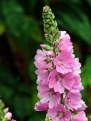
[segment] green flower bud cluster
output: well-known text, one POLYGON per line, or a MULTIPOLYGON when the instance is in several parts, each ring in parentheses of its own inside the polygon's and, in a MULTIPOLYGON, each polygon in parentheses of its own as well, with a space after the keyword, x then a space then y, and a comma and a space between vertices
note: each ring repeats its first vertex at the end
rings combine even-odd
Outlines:
POLYGON ((44 26, 44 31, 46 35, 46 40, 52 42, 58 39, 59 39, 58 31, 59 31, 57 26, 57 22, 55 21, 55 17, 52 11, 49 6, 45 6, 44 8, 43 6, 43 14, 42 14, 44 26))

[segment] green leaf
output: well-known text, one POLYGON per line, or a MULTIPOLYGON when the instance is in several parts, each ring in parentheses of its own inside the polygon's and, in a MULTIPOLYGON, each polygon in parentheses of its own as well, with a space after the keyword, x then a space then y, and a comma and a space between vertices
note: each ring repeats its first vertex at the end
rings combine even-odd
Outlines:
POLYGON ((29 0, 29 5, 31 10, 33 11, 35 6, 38 1, 39 0, 29 0))
POLYGON ((4 107, 4 102, 3 104, 2 100, 0 100, 0 108, 3 109, 4 107))
POLYGON ((91 87, 91 56, 89 56, 86 61, 85 65, 83 66, 82 71, 81 78, 82 76, 82 82, 85 87, 87 86, 91 87))
POLYGON ((32 110, 33 110, 31 107, 31 102, 29 101, 33 99, 28 100, 30 99, 23 96, 16 95, 13 100, 14 100, 13 105, 15 111, 16 109, 16 115, 21 118, 21 120, 30 115, 31 111, 32 110))
POLYGON ((91 0, 87 0, 88 3, 91 7, 91 0))
POLYGON ((91 113, 88 117, 88 121, 91 121, 91 113))
POLYGON ((4 118, 4 114, 3 110, 0 109, 0 119, 3 119, 4 118))
MULTIPOLYGON (((10 70, 2 66, 0 66, 0 80, 1 84, 4 83, 11 86, 17 86, 17 83, 19 79, 17 76, 17 78, 12 75, 12 73, 10 73, 10 70), (15 84, 15 82, 16 82, 16 83, 15 84)), ((1 85, 0 84, 0 86, 1 86, 1 85)), ((2 89, 2 88, 1 87, 1 89, 2 89)))
POLYGON ((0 85, 0 94, 1 98, 6 99, 6 100, 11 98, 13 94, 13 90, 10 88, 6 86, 0 85))
POLYGON ((14 0, 8 0, 10 1, 4 0, 2 3, 2 10, 4 18, 5 23, 10 33, 10 35, 11 33, 14 38, 15 36, 15 40, 21 40, 20 43, 20 44, 23 48, 27 47, 25 46, 28 45, 29 31, 28 32, 29 28, 29 20, 28 22, 24 14, 24 11, 22 7, 19 3, 14 0))
POLYGON ((33 17, 27 16, 27 20, 29 21, 29 32, 30 38, 37 42, 39 42, 43 41, 43 39, 41 31, 39 27, 38 23, 33 17))
POLYGON ((13 0, 8 0, 10 1, 4 0, 2 3, 2 10, 4 18, 4 19, 8 32, 7 32, 9 35, 8 40, 9 38, 9 43, 12 49, 13 50, 17 50, 17 47, 19 51, 19 48, 22 48, 22 51, 26 52, 26 53, 28 57, 29 47, 29 42, 30 38, 34 40, 39 42, 42 41, 42 35, 37 23, 33 17, 27 16, 24 14, 24 12, 23 8, 17 1, 13 0), (16 49, 13 49, 14 48, 16 49))
POLYGON ((1 20, 0 22, 0 35, 2 35, 5 31, 5 25, 1 20))
POLYGON ((78 36, 79 37, 88 44, 91 45, 91 25, 89 19, 85 13, 78 8, 76 9, 71 8, 71 10, 69 7, 69 10, 65 12, 63 12, 60 14, 58 15, 61 16, 60 20, 59 21, 59 25, 64 27, 66 30, 71 32, 74 36, 78 36))
POLYGON ((33 59, 29 65, 29 75, 30 79, 35 80, 36 80, 36 77, 35 72, 36 68, 34 64, 34 60, 33 59))

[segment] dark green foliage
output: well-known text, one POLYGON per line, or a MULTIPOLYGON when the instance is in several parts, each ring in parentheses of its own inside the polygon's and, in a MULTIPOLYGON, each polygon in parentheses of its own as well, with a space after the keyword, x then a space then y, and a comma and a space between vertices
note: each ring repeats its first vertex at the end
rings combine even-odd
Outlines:
POLYGON ((80 12, 82 11, 78 8, 75 10, 77 10, 75 14, 74 13, 70 13, 70 11, 67 11, 67 15, 66 13, 62 13, 61 16, 61 18, 58 18, 61 20, 61 24, 60 23, 59 21, 59 25, 63 25, 62 26, 66 29, 69 30, 74 36, 78 36, 79 37, 88 44, 90 44, 91 46, 91 26, 90 28, 91 24, 88 17, 83 13, 85 12, 80 12), (75 15, 76 13, 78 17, 75 18, 75 15))
POLYGON ((82 69, 82 77, 83 85, 86 86, 87 86, 91 87, 91 66, 90 68, 91 62, 91 56, 88 56, 88 57, 83 68, 82 69))
POLYGON ((54 14, 55 14, 55 18, 58 23, 58 26, 59 30, 66 30, 71 36, 74 47, 74 50, 77 57, 79 57, 80 61, 82 64, 82 73, 81 75, 83 84, 86 90, 82 91, 83 97, 83 98, 88 106, 87 111, 86 109, 87 114, 89 117, 89 121, 91 121, 91 86, 91 0, 42 0, 44 1, 38 0, 1 0, 0 3, 0 96, 3 101, 4 101, 6 106, 9 107, 14 116, 17 121, 41 121, 44 119, 45 113, 39 112, 35 112, 34 109, 34 104, 38 101, 37 94, 37 90, 36 79, 35 71, 36 69, 34 65, 34 55, 35 55, 40 43, 44 43, 45 38, 43 37, 44 33, 43 28, 42 14, 42 10, 44 5, 50 5, 54 14))

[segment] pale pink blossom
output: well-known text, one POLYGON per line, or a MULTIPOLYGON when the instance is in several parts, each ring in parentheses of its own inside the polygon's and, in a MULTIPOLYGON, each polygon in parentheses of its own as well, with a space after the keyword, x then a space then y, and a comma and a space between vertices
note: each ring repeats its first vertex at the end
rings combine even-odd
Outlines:
POLYGON ((81 68, 80 70, 81 66, 81 63, 80 63, 78 58, 74 58, 75 63, 73 67, 73 71, 74 69, 73 73, 79 75, 81 72, 81 68))
POLYGON ((38 84, 42 79, 42 83, 43 81, 44 83, 48 81, 49 70, 48 72, 47 68, 46 70, 42 70, 38 69, 39 70, 35 70, 37 71, 35 72, 38 77, 37 82, 38 84))
POLYGON ((60 38, 60 42, 58 47, 60 49, 58 50, 65 51, 63 50, 73 52, 73 46, 71 41, 70 40, 70 36, 65 32, 67 31, 61 31, 59 32, 60 38))
POLYGON ((61 104, 56 107, 49 109, 48 110, 47 116, 49 116, 52 120, 53 121, 70 121, 71 117, 71 115, 70 111, 66 110, 68 109, 63 108, 65 107, 61 104))
POLYGON ((60 93, 54 91, 54 89, 48 87, 48 85, 46 84, 39 83, 38 86, 38 97, 40 98, 40 102, 44 103, 48 103, 49 104, 49 108, 56 107, 58 103, 59 105, 60 102, 60 98, 61 100, 60 93))
POLYGON ((46 57, 46 51, 44 50, 39 50, 38 48, 37 53, 35 56, 35 62, 34 63, 37 68, 42 70, 45 69, 46 65, 47 65, 45 61, 46 57))
POLYGON ((11 112, 7 112, 5 116, 5 118, 9 121, 12 119, 12 113, 11 112))
POLYGON ((75 75, 72 73, 69 73, 65 74, 65 75, 62 81, 63 86, 71 92, 78 92, 83 89, 83 88, 80 77, 79 75, 75 75))
POLYGON ((50 69, 52 65, 52 59, 54 56, 53 52, 52 51, 40 50, 38 48, 37 53, 35 56, 35 62, 34 63, 37 68, 38 69, 44 72, 50 70, 50 69))
POLYGON ((88 121, 88 120, 84 111, 80 111, 82 112, 77 112, 79 113, 73 116, 73 121, 88 121))
POLYGON ((69 92, 65 97, 64 101, 65 99, 65 105, 70 109, 73 111, 74 109, 78 110, 77 109, 82 107, 82 103, 81 94, 79 93, 75 93, 69 92))
POLYGON ((55 70, 54 69, 51 73, 50 71, 48 82, 49 80, 49 87, 54 89, 55 92, 64 93, 64 88, 62 84, 62 75, 55 70))
POLYGON ((83 100, 81 102, 81 107, 77 109, 72 110, 75 112, 79 112, 84 111, 87 107, 87 106, 83 100))
POLYGON ((37 111, 43 111, 48 110, 49 106, 48 107, 48 103, 37 102, 35 105, 34 109, 37 111))
POLYGON ((62 52, 58 54, 54 60, 54 64, 56 67, 57 72, 64 74, 68 73, 73 71, 73 68, 75 68, 75 64, 74 55, 69 52, 65 51, 62 51, 62 52))

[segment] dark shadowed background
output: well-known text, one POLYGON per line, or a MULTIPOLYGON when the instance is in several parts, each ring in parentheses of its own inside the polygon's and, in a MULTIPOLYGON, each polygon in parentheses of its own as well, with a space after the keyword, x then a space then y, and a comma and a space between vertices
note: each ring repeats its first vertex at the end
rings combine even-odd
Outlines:
MULTIPOLYGON (((42 9, 45 4, 50 5, 51 8, 55 14, 59 27, 60 30, 65 30, 70 34, 74 47, 74 51, 77 58, 78 56, 82 65, 82 72, 81 76, 82 78, 82 82, 86 90, 82 91, 83 98, 86 103, 88 106, 86 112, 89 118, 91 113, 91 0, 44 0, 44 2, 41 0, 0 0, 0 94, 1 98, 5 103, 7 107, 10 107, 10 111, 12 112, 14 116, 17 121, 41 121, 45 118, 45 113, 41 112, 35 112, 34 109, 34 104, 38 101, 37 94, 37 90, 35 70, 36 69, 34 65, 34 55, 35 55, 40 43, 44 43, 45 39, 43 36, 44 35, 42 17, 42 9)), ((89 121, 91 121, 90 117, 89 121)))

